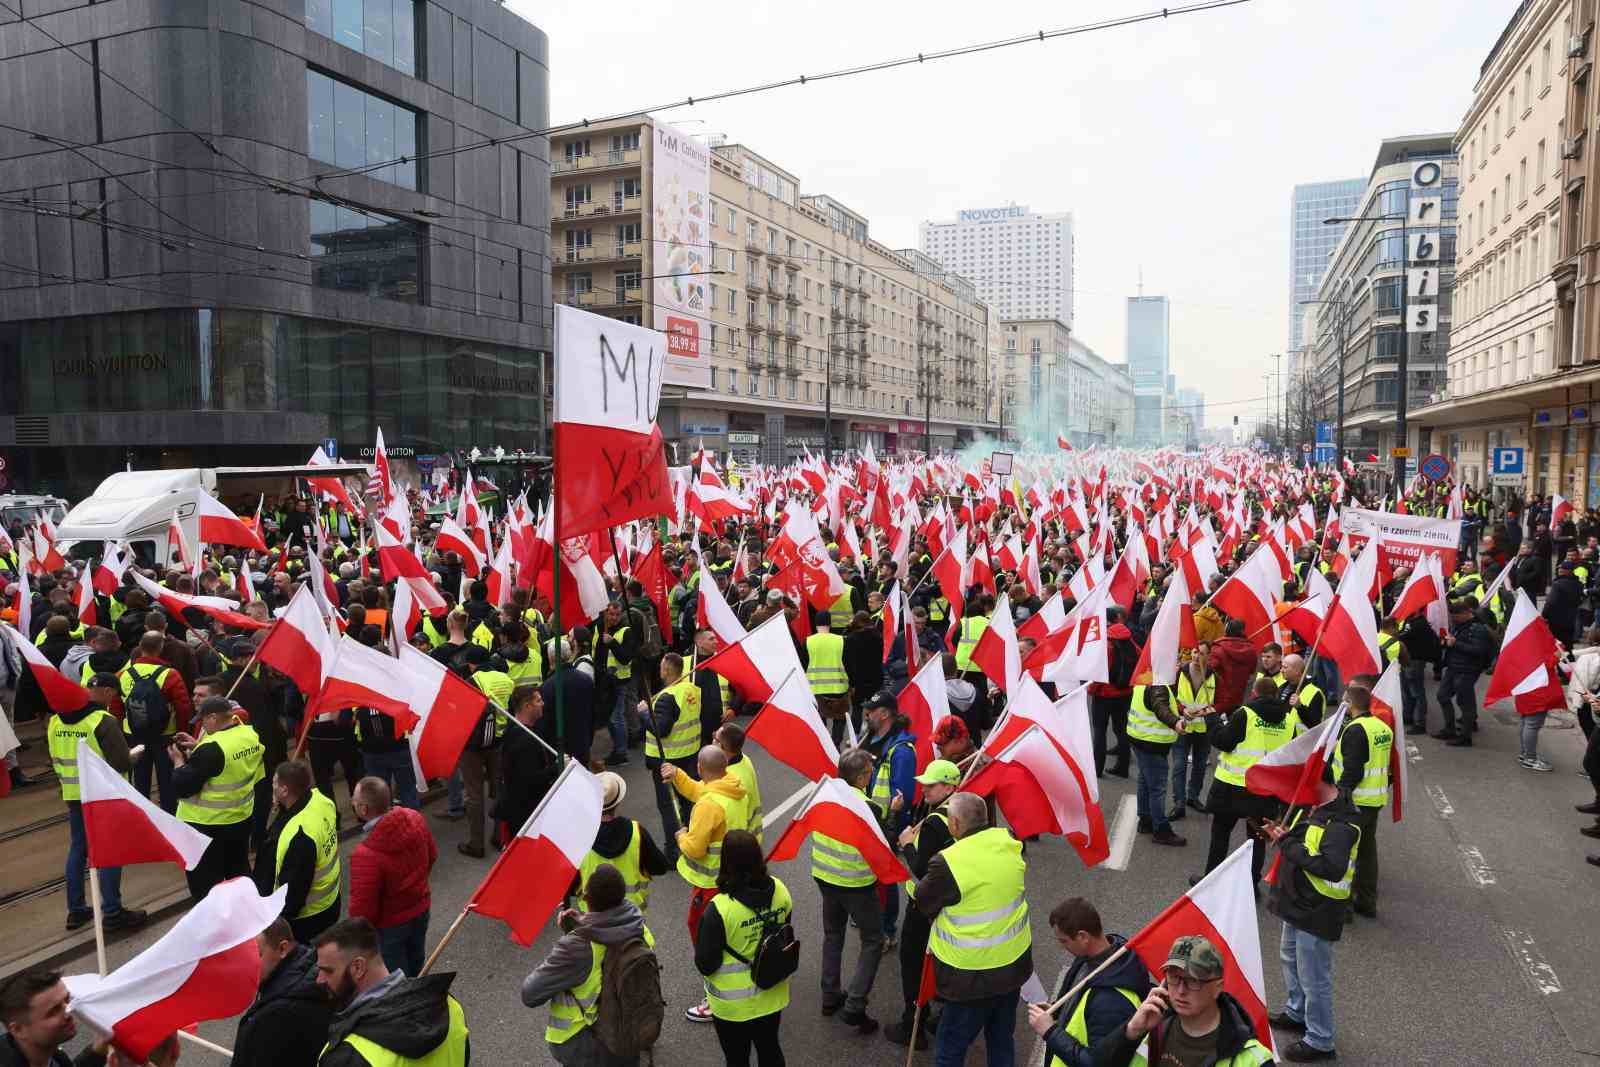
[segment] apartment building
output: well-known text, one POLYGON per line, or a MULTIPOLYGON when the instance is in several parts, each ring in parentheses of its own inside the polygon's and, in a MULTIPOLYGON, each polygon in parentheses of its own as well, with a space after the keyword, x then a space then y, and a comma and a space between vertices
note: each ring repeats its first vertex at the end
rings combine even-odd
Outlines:
POLYGON ((707 144, 707 203, 694 216, 688 239, 670 234, 671 207, 656 195, 668 165, 660 147, 679 135, 648 115, 589 126, 551 137, 552 290, 556 301, 663 329, 661 280, 673 287, 674 345, 686 345, 683 377, 668 370, 660 417, 663 433, 681 462, 698 443, 746 460, 783 464, 809 451, 871 447, 881 453, 954 448, 996 431, 1001 398, 991 384, 991 313, 973 287, 915 249, 894 249, 872 239, 868 217, 831 195, 802 193, 800 176, 740 144, 707 144), (679 297, 703 283, 703 296, 679 297))
POLYGON ((1130 443, 1134 432, 1134 389, 1126 364, 1109 362, 1074 336, 1059 319, 1002 320, 1001 333, 1003 340, 999 373, 1003 395, 1017 398, 1007 406, 1020 438, 1039 447, 1053 447, 1056 434, 1064 434, 1075 447, 1130 443))

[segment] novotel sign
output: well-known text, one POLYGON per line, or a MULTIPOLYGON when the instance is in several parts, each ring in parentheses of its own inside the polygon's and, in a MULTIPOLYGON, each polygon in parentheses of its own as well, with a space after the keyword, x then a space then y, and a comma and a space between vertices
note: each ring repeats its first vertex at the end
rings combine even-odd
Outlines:
POLYGON ((1012 218, 1027 217, 1028 209, 1024 206, 1009 206, 996 208, 962 210, 958 212, 958 222, 977 222, 984 223, 1001 221, 1012 218))

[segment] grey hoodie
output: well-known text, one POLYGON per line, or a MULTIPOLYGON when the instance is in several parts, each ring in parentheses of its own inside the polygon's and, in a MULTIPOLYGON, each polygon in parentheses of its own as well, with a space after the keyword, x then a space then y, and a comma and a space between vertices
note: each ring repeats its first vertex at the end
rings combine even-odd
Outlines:
POLYGON ((544 960, 524 980, 521 992, 523 1003, 529 1007, 536 1007, 546 1003, 558 994, 578 986, 587 978, 593 959, 591 943, 597 942, 606 946, 617 945, 644 935, 645 924, 643 915, 633 903, 625 901, 614 908, 580 915, 577 926, 561 936, 544 960))
POLYGON ((963 713, 970 709, 977 697, 976 687, 970 682, 958 677, 945 679, 947 699, 952 709, 958 713, 963 713))

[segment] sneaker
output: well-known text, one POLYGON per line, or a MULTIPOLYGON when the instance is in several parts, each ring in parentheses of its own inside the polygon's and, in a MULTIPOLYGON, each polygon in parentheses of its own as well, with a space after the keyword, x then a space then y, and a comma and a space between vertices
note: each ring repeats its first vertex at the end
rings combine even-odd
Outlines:
POLYGON ((1187 839, 1169 829, 1157 832, 1152 837, 1152 843, 1159 845, 1177 847, 1187 846, 1187 839))
POLYGON ((1304 1020, 1296 1019, 1285 1011, 1269 1015, 1269 1022, 1273 1028, 1291 1032, 1302 1033, 1306 1030, 1304 1020))
POLYGON ((839 1014, 838 1019, 856 1030, 860 1035, 869 1035, 877 1031, 880 1024, 863 1010, 858 1012, 843 1012, 839 1014))
POLYGON ((93 913, 90 909, 79 912, 69 911, 65 924, 65 929, 70 932, 81 928, 92 921, 93 913))
POLYGON ((613 767, 626 765, 629 763, 629 759, 625 752, 614 752, 605 758, 604 764, 608 767, 613 767))
POLYGON ((1338 1055, 1334 1049, 1321 1050, 1308 1045, 1303 1039, 1296 1042, 1283 1052, 1285 1059, 1292 1062, 1312 1062, 1335 1059, 1338 1055))
POLYGON ((104 917, 103 922, 106 930, 114 930, 133 929, 144 925, 148 917, 147 913, 144 909, 124 908, 117 912, 104 917))
POLYGON ((1553 771, 1553 765, 1547 761, 1537 758, 1527 758, 1519 761, 1522 767, 1529 770, 1541 772, 1548 772, 1553 771))
POLYGON ((1600 799, 1596 801, 1575 806, 1576 811, 1583 814, 1594 815, 1600 815, 1600 799))
POLYGON ((1202 814, 1210 814, 1209 808, 1197 797, 1190 797, 1187 803, 1187 807, 1192 808, 1202 814))
POLYGON ((695 1023, 708 1023, 714 1021, 708 1001, 704 1000, 698 1004, 686 1009, 684 1015, 686 1020, 695 1023))
POLYGON ((840 997, 834 1000, 830 1000, 825 997, 821 1003, 821 1014, 825 1016, 832 1016, 840 1012, 844 1005, 844 998, 840 997))
POLYGON ((1154 832, 1152 822, 1147 818, 1138 820, 1137 832, 1140 834, 1151 834, 1154 832))

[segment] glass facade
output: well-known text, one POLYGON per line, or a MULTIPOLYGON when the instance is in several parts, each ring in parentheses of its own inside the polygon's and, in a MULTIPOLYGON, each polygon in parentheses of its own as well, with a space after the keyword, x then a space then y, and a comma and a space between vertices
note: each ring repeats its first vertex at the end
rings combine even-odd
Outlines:
POLYGON ((308 28, 345 46, 379 61, 407 75, 417 75, 416 40, 417 6, 415 0, 306 0, 305 19, 308 28))
POLYGON ((1314 299, 1327 266, 1328 257, 1343 235, 1345 225, 1324 225, 1325 218, 1352 216, 1356 213, 1367 186, 1366 178, 1296 185, 1291 200, 1290 259, 1290 306, 1288 350, 1300 349, 1304 343, 1304 315, 1308 309, 1299 302, 1314 299))
POLYGON ((410 303, 423 303, 422 248, 426 238, 423 226, 365 209, 361 211, 313 200, 310 205, 310 246, 313 265, 313 284, 320 288, 335 289, 410 303))
POLYGON ((403 440, 420 452, 491 444, 535 450, 544 439, 547 355, 523 349, 252 310, 170 309, 73 318, 0 323, 0 414, 21 416, 105 412, 278 412, 328 415, 330 434, 345 441, 370 441, 380 424, 390 441, 403 440))
POLYGON ((394 163, 367 172, 370 177, 416 191, 418 187, 416 154, 419 134, 419 115, 415 112, 308 67, 306 74, 308 141, 308 154, 314 159, 343 168, 362 168, 408 156, 407 161, 394 163))

